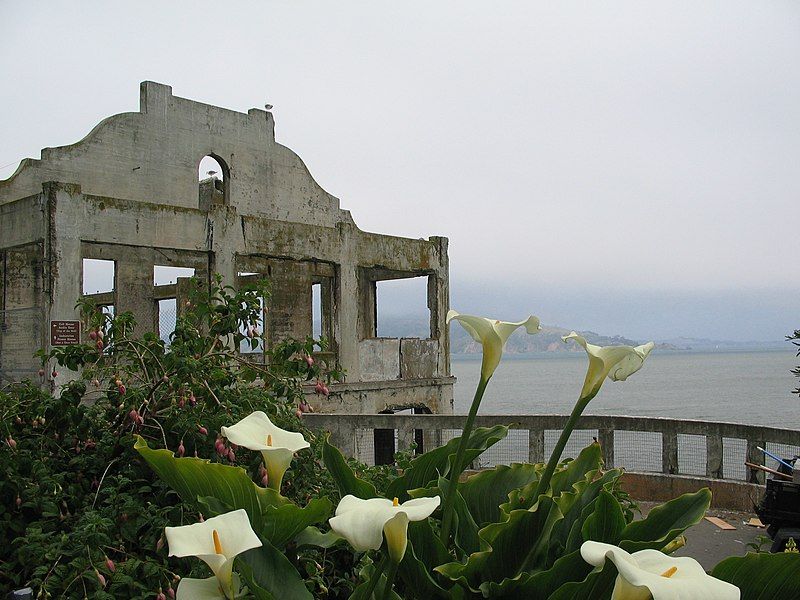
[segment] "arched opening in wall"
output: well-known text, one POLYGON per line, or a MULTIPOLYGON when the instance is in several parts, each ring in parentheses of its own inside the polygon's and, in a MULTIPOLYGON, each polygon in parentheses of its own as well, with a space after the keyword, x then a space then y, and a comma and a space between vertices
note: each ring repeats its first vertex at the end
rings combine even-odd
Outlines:
POLYGON ((199 189, 198 194, 198 207, 202 210, 208 210, 215 205, 229 205, 229 188, 230 178, 229 168, 220 157, 211 154, 201 158, 198 168, 199 189))

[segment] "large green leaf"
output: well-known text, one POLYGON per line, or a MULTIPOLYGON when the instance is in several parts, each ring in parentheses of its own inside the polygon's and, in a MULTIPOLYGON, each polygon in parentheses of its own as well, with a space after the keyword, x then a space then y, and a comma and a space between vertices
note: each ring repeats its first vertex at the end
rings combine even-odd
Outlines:
POLYGON ((573 582, 565 583, 549 596, 548 600, 608 600, 611 596, 616 578, 617 574, 617 570, 610 561, 607 561, 600 571, 592 571, 582 582, 573 582))
POLYGON ((311 499, 307 505, 302 508, 293 504, 287 504, 277 507, 273 506, 267 507, 264 517, 264 526, 262 530, 262 535, 278 548, 282 548, 310 526, 326 521, 332 512, 332 505, 328 497, 320 499, 311 499))
POLYGON ((685 494, 651 510, 645 519, 629 523, 622 532, 620 546, 630 553, 650 548, 659 550, 688 528, 701 520, 707 511, 711 501, 711 491, 707 488, 703 488, 697 492, 685 494))
POLYGON ((242 468, 224 465, 197 458, 175 458, 171 451, 163 449, 156 450, 149 448, 144 439, 136 435, 135 448, 162 480, 172 487, 185 501, 193 505, 198 505, 198 498, 213 497, 233 510, 243 509, 247 512, 254 530, 260 533, 265 524, 263 515, 268 507, 278 507, 290 502, 274 490, 256 485, 242 468))
POLYGON ((466 563, 450 563, 435 568, 440 573, 475 592, 488 589, 491 582, 501 582, 505 579, 516 577, 525 572, 538 568, 546 559, 550 533, 554 525, 562 516, 556 503, 549 496, 541 496, 539 504, 528 510, 516 510, 511 512, 507 522, 488 525, 479 532, 484 549, 470 555, 466 563))
POLYGON ((332 531, 324 533, 315 527, 309 526, 297 535, 294 540, 298 547, 303 546, 313 546, 324 549, 330 548, 337 544, 345 542, 344 538, 332 531))
POLYGON ((352 495, 362 499, 367 499, 374 498, 379 496, 374 486, 370 483, 358 478, 349 466, 340 450, 329 443, 329 436, 326 436, 323 445, 323 462, 333 478, 339 490, 341 497, 348 495, 352 495))
MULTIPOLYGON (((390 484, 387 490, 387 497, 396 497, 403 501, 409 498, 408 490, 427 487, 441 476, 447 476, 451 461, 454 459, 461 437, 450 440, 446 445, 428 451, 414 459, 404 473, 390 484)), ((470 436, 469 442, 464 455, 464 461, 467 465, 490 447, 505 437, 509 427, 498 425, 490 428, 475 428, 470 436)))
POLYGON ((620 504, 612 494, 605 490, 601 490, 595 504, 594 510, 584 522, 581 530, 583 541, 596 541, 616 545, 619 541, 626 524, 624 513, 620 504))
POLYGON ((447 598, 448 596, 445 590, 437 584, 432 576, 432 572, 416 554, 413 543, 409 540, 405 555, 399 566, 398 574, 408 591, 405 596, 408 598, 419 598, 425 600, 432 598, 447 598))
POLYGON ((237 559, 236 566, 239 570, 241 575, 256 596, 268 600, 312 600, 313 596, 306 587, 300 575, 285 555, 266 540, 262 539, 263 547, 255 548, 241 554, 237 559))
POLYGON ((508 578, 499 583, 489 582, 484 588, 484 596, 491 598, 495 598, 535 600, 545 600, 563 585, 570 582, 580 582, 592 571, 593 567, 584 561, 578 550, 558 559, 550 569, 533 573, 523 573, 513 578, 508 578))
POLYGON ((741 591, 741 600, 762 600, 800 598, 800 554, 783 552, 774 554, 762 553, 749 553, 743 557, 729 557, 718 564, 711 572, 712 576, 737 586, 741 591))
POLYGON ((585 482, 579 482, 572 487, 576 490, 575 498, 568 509, 563 507, 565 503, 560 503, 560 507, 564 513, 564 519, 558 523, 551 536, 550 565, 561 555, 570 553, 578 549, 583 541, 582 528, 587 518, 594 512, 595 502, 600 491, 604 490, 611 493, 619 478, 622 474, 622 470, 612 470, 600 474, 595 471, 588 473, 585 482))
POLYGON ((508 496, 511 491, 537 480, 544 468, 543 464, 515 463, 510 466, 499 465, 492 469, 482 471, 468 478, 459 488, 473 518, 480 527, 501 520, 501 514, 500 505, 508 501, 508 496))
MULTIPOLYGON (((573 460, 568 460, 559 465, 551 480, 550 495, 556 499, 562 492, 570 491, 574 485, 586 479, 588 474, 598 471, 602 465, 602 457, 599 444, 593 443, 582 450, 578 457, 573 460)), ((512 491, 507 502, 501 505, 501 510, 507 514, 512 510, 523 509, 528 509, 536 503, 535 493, 538 487, 538 480, 529 483, 518 489, 512 491)))

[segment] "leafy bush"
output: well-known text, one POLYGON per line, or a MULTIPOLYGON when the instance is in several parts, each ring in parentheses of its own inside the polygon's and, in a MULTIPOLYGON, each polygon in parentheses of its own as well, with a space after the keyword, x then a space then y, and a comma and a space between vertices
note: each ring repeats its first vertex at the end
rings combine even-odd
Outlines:
MULTIPOLYGON (((150 332, 135 338, 135 323, 130 313, 111 318, 83 300, 80 305, 88 331, 86 344, 54 349, 48 356, 41 352, 42 370, 74 369, 81 376, 54 396, 37 383, 27 382, 0 389, 0 423, 5 441, 0 452, 0 553, 0 590, 32 586, 38 597, 153 598, 160 588, 166 592, 176 584, 175 559, 168 559, 163 537, 164 526, 194 522, 200 515, 196 508, 180 503, 174 491, 157 478, 133 450, 134 435, 181 454, 213 457, 214 463, 245 466, 254 479, 260 479, 258 456, 217 442, 218 429, 257 409, 264 411, 285 428, 299 430, 313 440, 296 415, 305 384, 342 378, 336 366, 309 360, 315 350, 324 348, 325 341, 286 341, 267 352, 263 364, 253 364, 234 351, 242 343, 256 344, 252 331, 260 315, 260 298, 268 293, 263 284, 236 291, 216 285, 208 292, 195 287, 168 345, 150 332)), ((298 501, 330 493, 334 483, 309 451, 285 480, 284 493, 298 501)), ((314 567, 318 583, 338 590, 344 567, 331 576, 331 557, 319 557, 320 568, 314 567)), ((351 556, 341 552, 345 565, 351 556)))

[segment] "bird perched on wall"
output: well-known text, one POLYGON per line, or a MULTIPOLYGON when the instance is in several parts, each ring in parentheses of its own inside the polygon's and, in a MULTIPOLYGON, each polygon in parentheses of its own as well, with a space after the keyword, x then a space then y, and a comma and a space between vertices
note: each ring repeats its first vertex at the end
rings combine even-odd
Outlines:
POLYGON ((207 172, 207 175, 212 178, 217 174, 217 171, 211 170, 207 172))
POLYGON ((273 105, 271 104, 265 104, 264 106, 267 111, 271 110, 273 107, 273 105))

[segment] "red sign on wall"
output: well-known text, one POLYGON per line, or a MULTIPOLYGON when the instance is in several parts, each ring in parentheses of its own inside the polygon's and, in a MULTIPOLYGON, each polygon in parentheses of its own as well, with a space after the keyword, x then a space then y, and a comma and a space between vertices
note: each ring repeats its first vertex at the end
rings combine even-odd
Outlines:
POLYGON ((80 335, 81 323, 77 320, 51 320, 50 325, 50 346, 64 346, 76 344, 80 344, 80 335))

